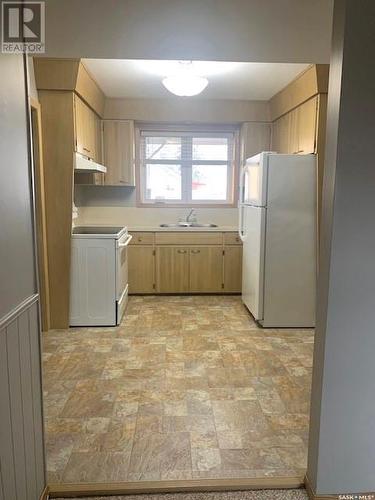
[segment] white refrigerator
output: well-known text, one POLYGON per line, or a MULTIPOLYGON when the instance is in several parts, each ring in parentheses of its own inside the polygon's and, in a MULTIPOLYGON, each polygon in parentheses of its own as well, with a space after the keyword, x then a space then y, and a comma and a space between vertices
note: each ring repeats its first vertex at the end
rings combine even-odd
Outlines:
POLYGON ((255 319, 264 327, 315 327, 316 267, 316 240, 317 184, 316 155, 294 155, 263 152, 247 160, 240 175, 239 232, 243 245, 243 265, 242 300, 255 319))

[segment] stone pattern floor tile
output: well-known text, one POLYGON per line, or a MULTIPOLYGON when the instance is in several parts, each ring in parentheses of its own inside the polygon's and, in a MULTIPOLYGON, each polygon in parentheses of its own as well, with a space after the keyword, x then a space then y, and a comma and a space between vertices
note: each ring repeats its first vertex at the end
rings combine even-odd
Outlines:
POLYGON ((236 296, 147 296, 130 298, 126 316, 120 326, 111 328, 78 328, 51 331, 44 335, 43 348, 44 372, 44 403, 45 407, 48 472, 50 482, 92 482, 138 480, 209 478, 233 478, 302 475, 306 466, 311 373, 314 336, 312 330, 282 329, 260 329, 236 296))

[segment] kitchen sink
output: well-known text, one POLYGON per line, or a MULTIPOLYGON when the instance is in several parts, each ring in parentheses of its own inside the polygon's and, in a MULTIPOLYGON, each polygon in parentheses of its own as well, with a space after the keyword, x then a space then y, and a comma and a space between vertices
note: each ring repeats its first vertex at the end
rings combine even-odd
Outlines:
POLYGON ((204 224, 198 223, 189 223, 184 222, 180 223, 166 223, 160 224, 160 227, 169 228, 212 228, 219 227, 215 224, 209 223, 204 224))

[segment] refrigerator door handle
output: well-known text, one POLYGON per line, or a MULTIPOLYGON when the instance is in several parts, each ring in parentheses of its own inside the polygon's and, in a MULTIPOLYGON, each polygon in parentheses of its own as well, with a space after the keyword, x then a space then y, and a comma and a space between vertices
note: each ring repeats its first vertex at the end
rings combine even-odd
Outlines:
POLYGON ((246 172, 246 166, 243 166, 240 173, 239 186, 239 201, 240 205, 244 203, 244 180, 246 172))
POLYGON ((243 222, 243 213, 244 191, 244 179, 246 171, 246 167, 243 167, 240 172, 239 187, 239 235, 242 241, 244 241, 243 222))
POLYGON ((239 236, 242 242, 244 242, 245 236, 244 238, 243 223, 243 206, 241 203, 239 206, 239 228, 238 233, 239 231, 239 236))

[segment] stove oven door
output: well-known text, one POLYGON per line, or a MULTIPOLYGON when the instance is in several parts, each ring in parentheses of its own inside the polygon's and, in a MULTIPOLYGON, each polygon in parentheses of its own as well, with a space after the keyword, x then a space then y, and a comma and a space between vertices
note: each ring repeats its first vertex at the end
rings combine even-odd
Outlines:
POLYGON ((117 324, 120 324, 121 320, 126 308, 127 303, 128 289, 128 246, 132 238, 132 235, 125 234, 117 243, 117 258, 116 267, 117 265, 116 274, 116 293, 117 315, 117 324))

